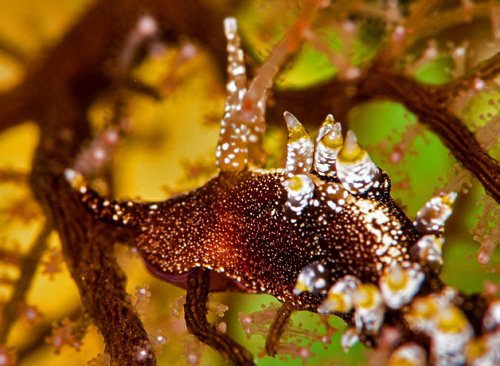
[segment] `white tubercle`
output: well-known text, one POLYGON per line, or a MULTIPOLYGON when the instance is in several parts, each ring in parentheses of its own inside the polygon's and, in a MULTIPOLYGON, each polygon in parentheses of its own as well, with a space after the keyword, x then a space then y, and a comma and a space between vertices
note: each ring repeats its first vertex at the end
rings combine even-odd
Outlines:
POLYGON ((412 301, 410 311, 407 313, 406 318, 411 328, 424 333, 432 338, 431 347, 431 357, 436 360, 435 365, 445 365, 456 366, 465 364, 464 349, 474 335, 474 331, 464 312, 452 303, 455 291, 445 288, 439 294, 434 293, 425 297, 418 297, 412 301))
POLYGON ((295 116, 289 112, 285 112, 284 115, 288 130, 287 158, 285 172, 285 178, 291 178, 298 174, 308 174, 312 168, 314 149, 314 144, 309 134, 303 126, 295 116))
POLYGON ((228 71, 227 96, 224 116, 221 122, 220 134, 216 152, 216 165, 225 170, 241 170, 248 164, 248 143, 249 129, 241 117, 242 102, 246 92, 246 72, 243 52, 240 47, 240 39, 237 32, 237 23, 235 18, 229 17, 224 20, 224 28, 227 40, 228 64, 228 71))
POLYGON ((336 177, 336 169, 335 164, 339 153, 343 144, 343 138, 341 132, 341 124, 335 121, 332 115, 330 113, 320 127, 316 141, 314 161, 314 168, 319 175, 321 176, 336 177))
POLYGON ((481 366, 500 365, 500 329, 493 332, 474 337, 468 344, 466 347, 467 357, 467 364, 471 366, 481 366))
POLYGON ((394 309, 398 309, 412 301, 416 293, 420 290, 420 286, 425 276, 419 265, 415 263, 410 267, 406 268, 402 268, 398 262, 393 262, 390 267, 387 267, 380 279, 379 285, 383 299, 388 307, 394 309))
POLYGON ((341 182, 344 188, 353 194, 363 194, 369 191, 376 182, 380 174, 380 170, 373 162, 370 158, 366 150, 361 148, 353 131, 348 131, 346 137, 343 147, 337 157, 336 165, 337 175, 341 182))
POLYGON ((296 285, 293 291, 294 295, 298 295, 303 292, 307 291, 313 293, 326 293, 329 282, 329 273, 324 265, 318 262, 316 262, 308 265, 302 269, 298 276, 296 285))
POLYGON ((86 193, 87 190, 86 183, 85 179, 81 173, 75 170, 67 168, 64 172, 64 176, 66 180, 71 186, 73 189, 78 190, 81 194, 86 193))
POLYGON ((456 366, 465 364, 464 348, 474 335, 474 331, 465 314, 456 306, 450 305, 439 310, 435 318, 435 329, 432 334, 428 334, 432 339, 431 351, 435 359, 437 365, 451 365, 456 366))
POLYGON ((393 366, 399 365, 412 366, 423 366, 427 365, 427 359, 426 351, 420 346, 415 343, 406 343, 394 350, 390 356, 388 360, 388 365, 393 366))
POLYGON ((360 330, 355 327, 347 327, 341 336, 341 341, 340 339, 341 346, 344 352, 348 352, 350 348, 352 348, 359 340, 360 330))
POLYGON ((361 281, 353 275, 347 275, 335 283, 328 291, 326 300, 322 303, 318 309, 318 313, 329 313, 338 312, 342 313, 349 312, 353 306, 353 292, 361 285, 361 281))
POLYGON ((439 271, 443 265, 442 250, 444 239, 433 235, 425 235, 419 239, 411 249, 413 255, 418 259, 421 264, 429 266, 435 270, 439 271))
POLYGON ((312 180, 308 175, 302 174, 297 174, 288 179, 285 179, 282 184, 287 191, 287 198, 286 206, 297 215, 300 215, 305 207, 309 204, 309 200, 313 197, 314 191, 315 186, 312 180))
POLYGON ((500 300, 498 299, 496 300, 495 300, 490 304, 486 313, 483 320, 483 324, 486 329, 491 330, 498 328, 500 325, 500 300))
POLYGON ((370 332, 375 332, 379 330, 383 321, 385 310, 383 299, 379 289, 374 285, 370 283, 366 283, 360 285, 353 293, 353 304, 355 309, 354 318, 356 327, 360 330, 365 329, 370 332))
POLYGON ((415 229, 423 234, 428 234, 439 233, 443 230, 445 221, 448 219, 452 212, 452 206, 457 196, 457 192, 451 192, 446 195, 435 197, 428 201, 422 209, 417 212, 414 222, 415 229))
POLYGON ((341 212, 343 207, 346 203, 349 195, 348 191, 343 188, 340 184, 333 182, 326 182, 317 188, 317 191, 321 200, 326 203, 327 206, 337 213, 341 212))

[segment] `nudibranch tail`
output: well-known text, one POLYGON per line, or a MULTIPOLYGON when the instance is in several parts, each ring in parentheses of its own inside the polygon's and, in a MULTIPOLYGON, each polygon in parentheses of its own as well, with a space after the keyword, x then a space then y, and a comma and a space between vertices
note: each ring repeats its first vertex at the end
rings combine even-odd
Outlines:
POLYGON ((336 177, 336 169, 335 167, 337 156, 342 148, 343 144, 343 137, 341 131, 341 124, 335 121, 333 116, 329 114, 318 131, 318 135, 316 141, 314 161, 314 170, 321 176, 336 177))
POLYGON ((111 223, 115 225, 133 229, 139 229, 143 227, 147 211, 153 211, 157 209, 157 204, 152 204, 140 203, 129 201, 119 201, 106 199, 90 188, 84 177, 78 172, 72 169, 67 169, 64 173, 65 178, 75 191, 79 192, 81 201, 89 211, 93 213, 95 217, 103 221, 111 223))

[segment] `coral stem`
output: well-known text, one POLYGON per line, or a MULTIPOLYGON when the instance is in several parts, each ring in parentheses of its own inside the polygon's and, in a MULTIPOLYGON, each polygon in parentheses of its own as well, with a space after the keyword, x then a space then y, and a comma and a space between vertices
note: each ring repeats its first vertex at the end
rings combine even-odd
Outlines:
POLYGON ((39 262, 47 246, 49 237, 53 229, 49 223, 45 223, 42 227, 28 254, 21 260, 20 269, 21 275, 15 284, 13 292, 8 302, 4 305, 2 313, 2 326, 0 329, 0 344, 5 344, 11 329, 13 325, 20 315, 18 309, 18 303, 24 301, 27 293, 30 288, 39 262))

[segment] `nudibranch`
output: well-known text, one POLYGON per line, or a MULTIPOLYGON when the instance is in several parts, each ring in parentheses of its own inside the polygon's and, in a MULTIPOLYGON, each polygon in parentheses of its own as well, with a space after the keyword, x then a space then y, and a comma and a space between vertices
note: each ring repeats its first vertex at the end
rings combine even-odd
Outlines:
MULTIPOLYGON (((442 283, 438 276, 442 262, 443 227, 452 210, 455 193, 434 197, 418 212, 414 221, 410 220, 390 196, 390 178, 371 159, 368 153, 359 144, 353 131, 342 134, 341 125, 330 115, 323 121, 315 142, 298 119, 289 112, 283 114, 289 132, 285 169, 265 170, 261 168, 264 158, 261 141, 264 133, 265 93, 248 95, 246 72, 235 19, 229 17, 225 22, 229 57, 227 99, 216 152, 216 163, 220 170, 218 175, 196 190, 161 202, 139 202, 111 200, 100 196, 88 186, 80 171, 66 170, 66 178, 78 192, 83 203, 96 218, 133 231, 135 247, 146 265, 154 274, 168 281, 187 287, 186 322, 190 331, 237 364, 252 364, 253 360, 248 351, 207 323, 205 303, 208 291, 233 290, 273 295, 284 304, 277 316, 286 319, 293 309, 340 315, 349 325, 340 342, 346 349, 358 340, 373 346, 384 325, 396 327, 401 333, 390 359, 391 364, 423 365, 430 363, 441 365, 488 365, 500 361, 500 302, 489 303, 480 296, 466 296, 442 283)), ((278 341, 282 330, 271 328, 266 348, 270 354, 274 353, 272 342, 278 341)), ((279 327, 287 322, 274 321, 273 327, 279 327)))

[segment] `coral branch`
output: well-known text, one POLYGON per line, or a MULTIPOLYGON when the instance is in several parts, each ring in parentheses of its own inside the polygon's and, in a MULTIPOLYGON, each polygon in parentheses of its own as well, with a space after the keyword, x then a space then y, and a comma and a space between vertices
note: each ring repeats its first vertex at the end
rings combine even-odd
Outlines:
MULTIPOLYGON (((304 119, 320 121, 332 110, 337 110, 336 115, 345 116, 352 107, 368 100, 379 99, 386 99, 400 102, 411 112, 415 114, 420 122, 427 126, 438 135, 458 161, 471 171, 496 201, 500 203, 500 168, 499 163, 488 155, 480 145, 473 133, 466 126, 451 110, 447 104, 452 102, 443 96, 443 92, 447 87, 434 88, 423 85, 411 77, 387 68, 383 64, 377 63, 370 68, 356 81, 334 79, 328 83, 305 90, 297 91, 277 91, 274 96, 275 104, 272 108, 268 108, 268 121, 277 118, 278 110, 285 110, 293 106, 294 113, 299 119, 302 114, 304 119), (311 104, 316 108, 310 109, 311 104)), ((500 73, 500 56, 496 55, 480 66, 481 76, 492 78, 496 73, 500 73)), ((473 80, 472 73, 467 75, 460 84, 450 84, 450 92, 454 90, 458 92, 466 88, 466 80, 473 80)))
POLYGON ((196 0, 180 2, 172 0, 167 1, 151 0, 138 2, 130 0, 124 1, 96 1, 58 44, 49 51, 47 56, 28 65, 25 80, 15 88, 0 95, 0 132, 10 127, 29 119, 34 119, 38 122, 43 110, 54 104, 53 93, 63 93, 65 87, 80 88, 82 102, 87 101, 109 86, 111 74, 106 65, 115 57, 116 47, 134 27, 138 19, 147 12, 154 15, 158 22, 167 26, 169 30, 163 38, 167 41, 176 43, 181 35, 195 38, 209 50, 222 71, 226 68, 225 41, 221 26, 223 18, 231 12, 232 4, 226 7, 223 14, 208 7, 203 6, 196 0))
MULTIPOLYGON (((113 244, 116 239, 130 239, 124 232, 98 222, 86 213, 62 175, 65 169, 72 166, 86 139, 90 138, 91 125, 86 118, 90 105, 115 82, 117 69, 125 85, 130 81, 125 74, 133 67, 136 48, 120 58, 120 51, 127 50, 131 32, 141 17, 150 14, 159 27, 158 35, 168 42, 178 42, 180 37, 187 36, 209 51, 221 71, 226 68, 225 38, 222 29, 223 18, 233 13, 233 2, 229 1, 223 10, 211 8, 207 2, 163 0, 103 0, 94 2, 68 33, 45 54, 35 57, 23 55, 0 40, 0 50, 21 62, 27 60, 24 80, 11 90, 0 95, 0 132, 27 120, 34 120, 40 128, 40 142, 34 158, 30 184, 48 219, 60 235, 63 253, 70 272, 80 292, 82 303, 92 322, 99 327, 112 361, 121 365, 137 364, 154 365, 157 361, 148 352, 143 360, 142 353, 148 346, 148 337, 125 291, 125 279, 116 261, 113 244)), ((406 32, 399 45, 389 45, 388 57, 375 57, 376 63, 364 65, 359 74, 348 80, 334 79, 327 83, 299 91, 283 90, 274 92, 274 105, 267 107, 267 122, 282 122, 282 111, 291 110, 301 120, 321 122, 328 113, 334 112, 338 120, 347 121, 349 111, 356 105, 372 99, 388 99, 398 101, 417 116, 418 120, 438 135, 456 158, 475 175, 495 200, 500 204, 500 168, 498 162, 490 157, 474 135, 449 107, 457 95, 477 86, 477 80, 492 81, 500 72, 500 53, 483 62, 470 72, 441 87, 429 87, 396 70, 393 65, 396 56, 432 34, 468 21, 464 14, 473 19, 487 17, 492 5, 484 2, 437 13, 430 2, 420 1, 421 7, 413 9, 406 27, 406 32)), ((310 6, 289 33, 290 37, 274 51, 251 86, 249 95, 259 101, 285 59, 297 52, 299 40, 306 37, 303 33, 313 20, 317 2, 311 0, 304 3, 310 6)), ((3 319, 10 322, 0 330, 0 343, 4 343, 15 317, 14 300, 24 297, 50 229, 47 225, 21 266, 28 261, 30 267, 23 274, 9 303, 5 305, 3 319)), ((343 17, 365 13, 367 9, 353 10, 359 2, 339 1, 332 6, 343 17)), ((17 182, 25 179, 19 174, 2 171, 0 181, 10 180, 17 182)), ((380 12, 380 16, 393 26, 401 20, 380 12)), ((134 82, 129 88, 148 90, 155 95, 153 90, 134 82)))
POLYGON ((47 246, 48 239, 53 229, 49 223, 45 223, 42 228, 30 250, 30 252, 21 260, 20 269, 21 276, 15 283, 13 292, 9 300, 3 307, 2 316, 3 322, 0 331, 0 344, 4 344, 7 340, 11 328, 20 315, 18 306, 19 302, 24 302, 27 293, 30 287, 39 262, 47 246))
POLYGON ((500 51, 488 59, 483 61, 472 70, 466 74, 443 86, 438 88, 436 92, 439 98, 448 102, 459 95, 461 93, 475 88, 479 80, 484 82, 496 78, 500 73, 500 51))
POLYGON ((4 183, 8 182, 15 183, 26 183, 28 175, 25 172, 14 169, 1 169, 0 172, 0 183, 4 183))
POLYGON ((290 318, 294 310, 293 305, 287 302, 285 302, 278 311, 279 316, 278 314, 274 319, 272 324, 271 324, 269 332, 266 339, 266 350, 269 355, 275 356, 277 352, 278 345, 281 337, 286 327, 290 321, 290 318))
POLYGON ((440 12, 436 11, 436 4, 440 5, 442 2, 426 2, 422 1, 418 4, 423 4, 427 3, 428 8, 423 11, 418 11, 411 14, 407 22, 407 28, 412 32, 408 32, 408 36, 404 41, 404 48, 408 49, 413 46, 419 41, 434 35, 442 31, 462 24, 471 22, 474 19, 489 18, 492 4, 487 2, 475 3, 473 7, 469 8, 458 6, 452 9, 440 12))
MULTIPOLYGON (((126 365, 140 364, 133 360, 133 352, 135 347, 148 340, 147 335, 138 317, 130 304, 124 288, 125 280, 116 261, 113 248, 113 243, 115 238, 114 231, 105 225, 94 222, 92 218, 84 213, 74 198, 73 194, 62 177, 53 179, 47 183, 36 169, 33 184, 42 202, 43 206, 53 214, 54 221, 60 235, 64 256, 71 274, 79 289, 82 303, 94 324, 98 326, 106 344, 107 350, 115 363, 126 365), (59 197, 54 197, 51 193, 51 187, 55 187, 59 197)), ((141 365, 152 365, 157 364, 153 356, 144 361, 141 365)))
POLYGON ((266 90, 270 88, 280 67, 290 55, 296 53, 305 35, 308 31, 311 23, 317 11, 319 1, 313 0, 304 2, 304 6, 298 19, 291 29, 288 32, 285 38, 277 45, 273 49, 267 60, 262 66, 257 75, 251 83, 247 96, 250 99, 256 101, 262 98, 266 90))
MULTIPOLYGON (((41 128, 41 141, 35 155, 33 169, 31 173, 31 186, 44 211, 59 233, 66 262, 80 292, 82 302, 91 319, 99 328, 113 361, 121 365, 140 363, 133 359, 134 348, 148 341, 146 332, 129 304, 124 288, 125 280, 116 262, 112 245, 119 233, 102 224, 96 223, 89 215, 85 214, 62 176, 63 169, 71 165, 81 145, 90 135, 89 122, 85 118, 89 106, 96 96, 110 86, 113 77, 108 65, 113 64, 117 47, 144 12, 149 11, 161 23, 167 25, 170 29, 165 39, 176 42, 180 35, 187 35, 199 40, 213 50, 214 57, 220 65, 225 65, 224 37, 220 26, 224 14, 213 13, 196 2, 156 1, 142 1, 96 1, 76 24, 48 54, 27 67, 25 80, 12 90, 0 95, 0 131, 32 118, 41 128)), ((155 358, 149 356, 140 365, 152 365, 156 363, 155 358)))
POLYGON ((478 222, 475 228, 469 231, 474 235, 474 240, 480 243, 481 245, 477 255, 478 262, 484 265, 488 264, 495 249, 499 242, 500 236, 500 229, 498 225, 500 217, 500 210, 495 202, 490 197, 484 196, 482 198, 483 210, 482 215, 478 217, 478 222))
POLYGON ((426 86, 407 76, 374 65, 358 90, 360 96, 365 95, 374 98, 386 98, 401 102, 406 108, 417 116, 419 121, 430 128, 440 138, 457 160, 461 162, 467 169, 471 171, 496 201, 500 203, 500 164, 483 150, 473 133, 467 127, 440 98, 440 94, 436 93, 435 89, 426 86), (413 92, 408 93, 409 89, 413 92))
POLYGON ((16 61, 22 64, 27 64, 29 60, 28 56, 20 49, 6 39, 0 37, 0 52, 16 61))
POLYGON ((253 356, 243 347, 209 323, 206 318, 209 284, 210 279, 208 273, 196 270, 188 276, 188 281, 186 303, 184 306, 186 324, 188 331, 196 336, 200 340, 218 351, 226 358, 230 360, 237 365, 253 365, 253 356))

